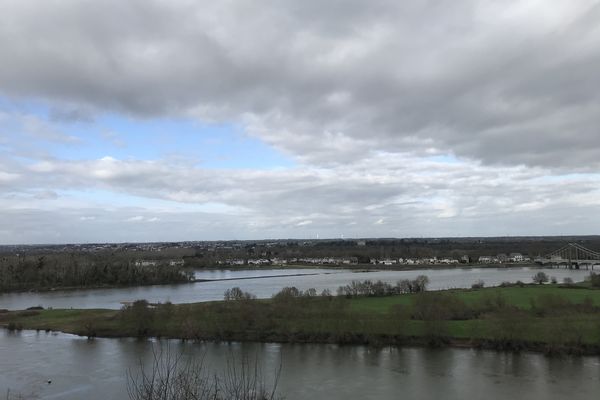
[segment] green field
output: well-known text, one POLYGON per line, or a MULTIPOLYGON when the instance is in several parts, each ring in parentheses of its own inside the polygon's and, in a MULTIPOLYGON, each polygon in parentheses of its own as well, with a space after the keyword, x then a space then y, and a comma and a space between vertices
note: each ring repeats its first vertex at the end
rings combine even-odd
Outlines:
POLYGON ((142 302, 123 310, 32 310, 0 313, 0 325, 14 330, 25 329, 56 330, 87 336, 150 336, 180 338, 196 340, 221 340, 356 343, 383 344, 446 344, 480 346, 504 349, 525 349, 600 354, 600 290, 588 288, 565 288, 554 285, 526 286, 520 287, 489 288, 474 290, 455 290, 383 297, 287 297, 265 300, 247 300, 177 305, 148 305, 142 302))
MULTIPOLYGON (((600 306, 600 290, 590 290, 578 288, 567 288, 556 285, 527 285, 523 287, 497 287, 474 290, 465 290, 461 289, 444 291, 444 293, 451 293, 464 300, 467 304, 474 305, 479 304, 486 298, 502 295, 510 305, 525 309, 530 309, 532 304, 531 301, 542 295, 558 295, 573 303, 582 303, 586 298, 590 298, 595 306, 600 306)), ((398 304, 410 306, 417 294, 408 294, 406 295, 383 297, 367 297, 351 299, 351 306, 353 310, 364 312, 383 313, 389 312, 391 307, 398 304)))

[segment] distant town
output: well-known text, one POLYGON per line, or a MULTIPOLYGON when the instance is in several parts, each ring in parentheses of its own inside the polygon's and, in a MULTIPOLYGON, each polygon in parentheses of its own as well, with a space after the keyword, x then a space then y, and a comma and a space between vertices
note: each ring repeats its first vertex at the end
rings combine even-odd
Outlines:
POLYGON ((291 266, 308 265, 341 266, 414 267, 430 265, 444 265, 525 264, 535 262, 536 258, 560 247, 567 242, 576 242, 592 249, 600 249, 600 236, 577 236, 573 237, 508 237, 484 238, 339 239, 303 240, 298 239, 230 241, 195 241, 147 243, 66 244, 62 245, 0 245, 0 256, 7 260, 17 257, 38 257, 46 255, 71 255, 86 258, 116 260, 140 267, 157 266, 204 268, 248 268, 272 266, 291 266))

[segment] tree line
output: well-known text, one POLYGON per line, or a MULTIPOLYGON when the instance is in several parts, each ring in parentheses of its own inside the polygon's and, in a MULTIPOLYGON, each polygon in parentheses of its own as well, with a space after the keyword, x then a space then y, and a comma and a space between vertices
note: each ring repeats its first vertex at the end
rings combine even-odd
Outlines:
POLYGON ((138 265, 132 260, 124 259, 102 255, 61 254, 34 256, 12 256, 0 258, 0 291, 39 290, 55 288, 79 287, 144 285, 186 282, 193 280, 193 274, 178 267, 165 265, 143 266, 138 265))

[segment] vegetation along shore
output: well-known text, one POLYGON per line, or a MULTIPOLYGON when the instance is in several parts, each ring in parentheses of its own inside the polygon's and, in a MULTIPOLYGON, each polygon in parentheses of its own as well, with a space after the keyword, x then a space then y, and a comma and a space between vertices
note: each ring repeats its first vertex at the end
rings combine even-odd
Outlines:
POLYGON ((29 329, 60 331, 90 337, 162 337, 199 340, 398 345, 468 346, 506 350, 532 350, 553 353, 600 354, 600 275, 591 275, 590 280, 580 284, 566 283, 543 284, 543 276, 537 284, 505 283, 499 287, 483 288, 482 282, 467 290, 425 291, 427 278, 422 276, 412 281, 400 281, 395 285, 372 281, 354 282, 338 289, 337 297, 326 291, 318 295, 313 288, 303 292, 293 287, 285 288, 271 299, 259 300, 237 288, 227 290, 224 301, 192 304, 153 304, 140 300, 119 310, 95 309, 91 310, 33 309, 18 311, 0 311, 0 325, 10 330, 29 329))

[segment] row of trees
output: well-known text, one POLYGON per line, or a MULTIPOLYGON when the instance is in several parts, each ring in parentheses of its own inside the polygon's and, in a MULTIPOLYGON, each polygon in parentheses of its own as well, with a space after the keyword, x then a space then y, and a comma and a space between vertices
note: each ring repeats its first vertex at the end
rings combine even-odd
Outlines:
MULTIPOLYGON (((401 294, 418 293, 424 292, 429 282, 429 278, 423 274, 412 280, 400 280, 394 285, 384 282, 380 280, 376 281, 367 280, 361 281, 353 281, 347 285, 338 287, 337 291, 337 295, 349 298, 360 296, 375 297, 381 297, 401 294)), ((301 290, 295 287, 285 287, 271 297, 275 300, 283 300, 289 298, 304 298, 325 297, 329 298, 333 295, 328 288, 319 293, 315 288, 310 288, 306 290, 301 290)), ((224 292, 224 301, 231 301, 251 300, 257 297, 251 293, 245 292, 238 287, 234 287, 224 292)))
POLYGON ((424 275, 419 275, 413 280, 404 279, 399 281, 394 285, 381 281, 374 282, 370 280, 360 281, 353 281, 349 284, 344 286, 340 286, 337 291, 338 296, 353 297, 361 296, 376 297, 392 296, 393 295, 415 293, 420 293, 425 291, 429 282, 429 278, 424 275))
POLYGON ((66 287, 120 286, 125 285, 142 285, 185 282, 193 280, 193 274, 180 268, 166 265, 146 266, 137 266, 135 262, 105 255, 101 256, 74 254, 55 254, 51 255, 0 258, 0 291, 31 290, 66 287))

